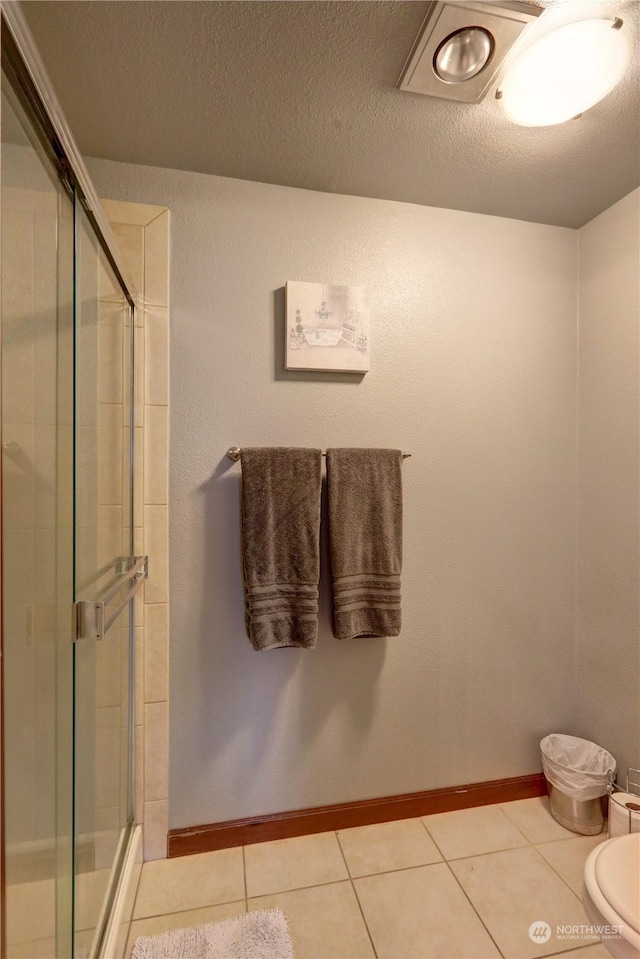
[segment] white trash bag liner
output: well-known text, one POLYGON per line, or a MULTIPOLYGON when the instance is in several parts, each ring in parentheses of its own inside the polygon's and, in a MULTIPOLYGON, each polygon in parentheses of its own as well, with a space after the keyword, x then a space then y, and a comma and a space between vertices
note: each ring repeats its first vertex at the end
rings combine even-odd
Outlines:
POLYGON ((616 762, 613 756, 605 749, 591 742, 572 736, 560 734, 550 734, 540 742, 544 775, 548 781, 566 795, 578 801, 586 801, 596 799, 607 794, 609 785, 615 779, 616 762))

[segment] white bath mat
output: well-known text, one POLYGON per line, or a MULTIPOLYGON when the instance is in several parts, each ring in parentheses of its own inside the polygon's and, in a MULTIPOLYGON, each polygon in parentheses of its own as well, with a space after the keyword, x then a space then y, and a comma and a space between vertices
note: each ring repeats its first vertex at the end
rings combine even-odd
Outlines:
POLYGON ((178 929, 154 936, 144 936, 136 939, 130 959, 293 959, 293 949, 286 918, 280 909, 251 911, 237 917, 195 927, 178 929))

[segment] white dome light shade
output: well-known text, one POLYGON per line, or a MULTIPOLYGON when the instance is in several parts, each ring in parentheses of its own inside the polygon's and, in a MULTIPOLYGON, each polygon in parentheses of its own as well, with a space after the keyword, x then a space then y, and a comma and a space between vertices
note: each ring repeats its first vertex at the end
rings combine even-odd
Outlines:
POLYGON ((632 54, 631 41, 620 20, 592 19, 577 22, 564 26, 542 37, 523 51, 506 72, 497 94, 502 111, 511 121, 524 126, 543 126, 561 123, 587 110, 606 96, 619 82, 628 68, 632 54))

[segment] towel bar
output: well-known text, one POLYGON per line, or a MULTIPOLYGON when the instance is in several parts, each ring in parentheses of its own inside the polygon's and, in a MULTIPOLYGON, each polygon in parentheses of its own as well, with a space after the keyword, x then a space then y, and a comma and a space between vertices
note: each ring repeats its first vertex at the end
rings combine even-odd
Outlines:
POLYGON ((133 557, 118 557, 115 562, 116 574, 112 582, 107 586, 96 600, 81 600, 74 603, 75 615, 75 628, 73 642, 85 638, 103 639, 110 628, 130 602, 148 577, 148 556, 137 556, 133 557), (125 596, 121 597, 115 609, 111 611, 108 618, 105 614, 111 600, 127 583, 131 584, 125 596))
MULTIPOLYGON (((226 454, 228 458, 234 462, 238 462, 241 458, 242 454, 242 449, 237 447, 232 447, 228 449, 226 454)), ((409 458, 413 455, 407 452, 403 452, 402 455, 403 459, 409 458)), ((322 450, 322 456, 326 456, 326 451, 322 450)))

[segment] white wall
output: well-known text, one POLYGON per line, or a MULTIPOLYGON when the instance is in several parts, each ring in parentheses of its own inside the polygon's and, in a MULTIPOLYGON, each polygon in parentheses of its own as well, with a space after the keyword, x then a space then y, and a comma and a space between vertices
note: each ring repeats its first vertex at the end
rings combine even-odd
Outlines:
POLYGON ((578 734, 605 745, 617 759, 622 782, 626 782, 627 767, 640 767, 640 624, 638 587, 640 570, 639 555, 639 367, 640 269, 640 190, 636 190, 579 230, 579 383, 579 574, 577 635, 578 647, 578 734))
POLYGON ((576 235, 572 230, 399 203, 332 195, 188 173, 91 160, 90 169, 101 196, 166 205, 172 213, 170 567, 171 583, 171 684, 170 825, 174 827, 523 774, 539 771, 538 740, 549 731, 575 731, 575 493, 576 235), (398 639, 339 642, 331 636, 327 603, 328 569, 325 561, 318 649, 254 653, 244 633, 239 550, 238 484, 240 469, 224 458, 229 445, 398 446, 414 454, 403 466, 405 511, 402 635, 398 639), (283 370, 283 285, 290 279, 370 286, 372 302, 372 371, 365 376, 289 373, 283 370))

